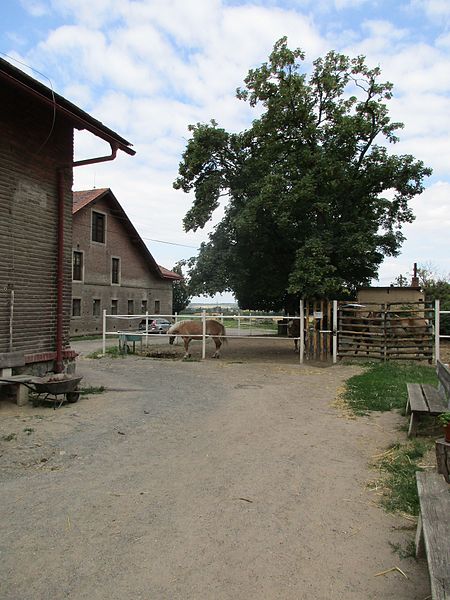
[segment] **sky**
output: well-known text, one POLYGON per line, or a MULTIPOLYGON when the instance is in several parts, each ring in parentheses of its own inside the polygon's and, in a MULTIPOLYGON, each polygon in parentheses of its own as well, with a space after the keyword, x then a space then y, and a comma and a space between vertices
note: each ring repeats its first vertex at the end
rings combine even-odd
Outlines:
MULTIPOLYGON (((398 274, 410 273, 414 262, 432 267, 442 276, 450 272, 450 49, 450 0, 2 0, 0 30, 0 55, 52 88, 132 143, 137 156, 131 157, 122 153, 112 162, 74 169, 74 190, 110 187, 159 264, 171 269, 178 260, 191 258, 223 213, 219 207, 215 220, 206 229, 185 233, 181 221, 193 202, 191 196, 172 188, 189 135, 188 124, 213 120, 229 131, 240 131, 248 127, 255 116, 248 104, 235 98, 236 88, 242 85, 248 70, 264 63, 278 38, 286 34, 290 48, 301 47, 306 53, 305 69, 309 69, 313 60, 332 49, 350 56, 366 55, 369 67, 380 66, 383 79, 394 83, 394 97, 389 103, 391 119, 405 123, 399 143, 391 147, 393 154, 412 154, 434 170, 425 183, 427 189, 411 203, 417 220, 402 229, 407 239, 398 258, 386 257, 375 285, 390 285, 398 274)), ((109 146, 91 134, 82 131, 75 136, 75 159, 80 159, 109 153, 109 146)), ((228 294, 211 300, 231 301, 228 294)))

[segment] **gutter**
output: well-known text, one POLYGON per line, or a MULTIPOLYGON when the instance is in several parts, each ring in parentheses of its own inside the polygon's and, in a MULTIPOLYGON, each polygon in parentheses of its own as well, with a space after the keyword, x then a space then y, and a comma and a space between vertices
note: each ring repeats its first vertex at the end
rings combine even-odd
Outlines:
POLYGON ((69 165, 57 169, 57 186, 58 208, 57 251, 57 300, 56 323, 56 351, 55 372, 60 373, 64 371, 63 356, 63 324, 64 274, 64 209, 65 205, 64 184, 64 171, 65 169, 88 165, 114 160, 117 154, 118 144, 114 142, 109 142, 111 147, 111 154, 109 155, 76 161, 69 165))

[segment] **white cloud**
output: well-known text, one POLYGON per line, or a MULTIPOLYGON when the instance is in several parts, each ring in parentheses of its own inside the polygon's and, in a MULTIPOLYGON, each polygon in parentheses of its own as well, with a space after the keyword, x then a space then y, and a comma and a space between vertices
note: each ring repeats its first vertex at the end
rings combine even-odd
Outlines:
MULTIPOLYGON (((25 60, 51 75, 59 91, 134 144, 138 154, 134 157, 120 155, 114 162, 75 169, 75 188, 111 187, 143 236, 196 245, 206 238, 206 232, 184 234, 181 221, 192 202, 190 197, 171 188, 188 135, 187 124, 214 118, 228 130, 243 130, 255 115, 246 104, 235 99, 235 88, 242 85, 248 69, 266 61, 274 41, 287 34, 290 47, 303 47, 309 62, 333 48, 351 55, 366 54, 369 66, 381 65, 384 79, 393 80, 395 95, 390 104, 392 119, 406 122, 400 144, 391 147, 392 152, 413 154, 435 169, 435 177, 450 179, 450 115, 447 107, 450 90, 450 37, 446 31, 436 34, 436 39, 420 37, 400 23, 394 23, 390 14, 356 24, 351 19, 342 27, 329 14, 363 6, 373 9, 378 3, 361 0, 321 0, 298 2, 295 9, 275 7, 271 3, 243 1, 233 5, 220 0, 48 0, 47 4, 30 0, 28 6, 52 7, 53 15, 63 15, 64 22, 25 55, 25 60), (317 22, 311 15, 319 15, 317 22)), ((431 186, 414 205, 418 215, 417 221, 407 228, 408 240, 400 260, 406 263, 425 260, 438 261, 446 255, 442 230, 448 216, 445 206, 450 191, 446 182, 431 186)), ((90 135, 76 135, 77 158, 108 154, 109 146, 90 135)), ((450 2, 416 0, 410 5, 414 11, 422 10, 431 18, 446 18, 450 2)), ((171 266, 176 249, 169 252, 161 245, 151 248, 159 262, 171 266)), ((193 254, 190 250, 179 248, 180 257, 193 254)))

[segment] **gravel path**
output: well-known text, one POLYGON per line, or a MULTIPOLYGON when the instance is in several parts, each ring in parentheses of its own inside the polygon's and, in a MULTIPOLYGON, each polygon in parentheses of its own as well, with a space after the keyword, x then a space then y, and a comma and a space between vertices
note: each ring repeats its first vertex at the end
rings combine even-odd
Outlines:
POLYGON ((365 485, 376 475, 367 468, 372 456, 403 435, 397 429, 400 417, 393 414, 351 420, 331 404, 344 381, 359 369, 351 366, 326 368, 300 367, 286 349, 285 362, 247 362, 241 346, 241 359, 237 361, 231 343, 223 360, 199 362, 161 361, 131 356, 125 359, 79 360, 78 371, 84 376, 83 385, 106 385, 109 391, 57 409, 24 407, 0 403, 0 558, 1 562, 0 597, 4 600, 108 600, 203 600, 296 599, 321 600, 423 600, 429 593, 426 564, 394 555, 389 543, 402 543, 414 535, 409 521, 386 514, 376 505, 377 495, 365 485), (374 576, 397 565, 408 578, 396 571, 374 576))

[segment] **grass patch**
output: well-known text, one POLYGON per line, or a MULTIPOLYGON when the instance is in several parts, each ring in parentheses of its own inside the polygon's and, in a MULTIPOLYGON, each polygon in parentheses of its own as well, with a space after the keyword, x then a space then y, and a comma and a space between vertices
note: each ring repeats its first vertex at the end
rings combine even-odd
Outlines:
POLYGON ((435 442, 431 440, 421 440, 415 439, 403 444, 398 443, 391 446, 379 459, 374 466, 381 472, 381 479, 376 483, 384 489, 381 503, 388 512, 400 512, 415 516, 419 514, 419 502, 415 475, 416 471, 421 471, 423 458, 435 442))
MULTIPOLYGON (((120 352, 118 346, 111 346, 107 348, 106 349, 106 355, 112 358, 123 358, 127 355, 120 352)), ((104 356, 101 349, 98 350, 94 351, 86 355, 86 358, 95 359, 100 359, 104 356)))
POLYGON ((387 411, 396 408, 404 408, 407 400, 407 383, 425 383, 437 386, 437 377, 433 367, 408 363, 403 364, 387 362, 385 363, 373 363, 361 374, 354 376, 347 381, 343 397, 348 404, 356 414, 366 414, 370 411, 387 411))
POLYGON ((104 392, 106 387, 102 386, 97 386, 99 387, 92 386, 88 386, 90 387, 83 387, 78 390, 78 391, 81 395, 85 395, 100 394, 104 392))

